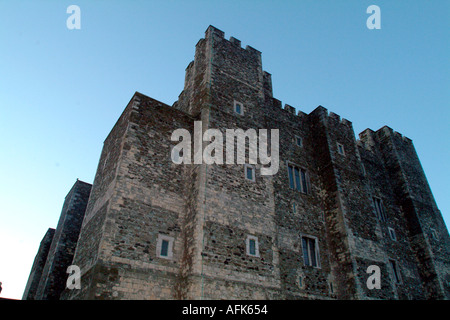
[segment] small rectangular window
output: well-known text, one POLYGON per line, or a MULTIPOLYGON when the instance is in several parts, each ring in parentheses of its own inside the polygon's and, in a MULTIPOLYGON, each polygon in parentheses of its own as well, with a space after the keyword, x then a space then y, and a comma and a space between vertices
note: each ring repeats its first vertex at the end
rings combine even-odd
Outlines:
POLYGON ((255 181, 255 167, 251 165, 247 164, 245 164, 244 167, 245 173, 245 177, 246 179, 251 181, 255 181))
POLYGON ((304 277, 300 276, 298 278, 298 284, 299 288, 303 288, 303 278, 304 277))
POLYGON ((344 146, 342 144, 338 143, 337 144, 338 153, 342 155, 345 155, 344 146))
POLYGON ((395 241, 397 240, 396 234, 394 229, 390 227, 388 227, 389 234, 391 239, 395 241))
POLYGON ((438 240, 439 236, 438 238, 438 234, 436 230, 437 229, 431 228, 430 227, 430 232, 431 236, 434 240, 438 240))
POLYGON ((246 241, 246 251, 247 255, 258 257, 259 257, 259 249, 258 238, 254 236, 248 235, 246 241))
POLYGON ((166 259, 172 259, 173 257, 173 248, 174 238, 166 235, 160 234, 159 234, 157 239, 156 252, 157 257, 163 258, 166 259))
POLYGON ((250 239, 249 242, 249 254, 252 255, 256 255, 256 244, 255 239, 250 239))
POLYGON ((289 164, 288 166, 288 170, 289 184, 290 188, 301 192, 306 194, 308 193, 307 174, 306 170, 300 168, 296 166, 289 164))
POLYGON ((392 260, 389 260, 394 277, 396 283, 400 283, 400 276, 398 268, 396 261, 392 260))
POLYGON ((168 252, 169 242, 166 240, 162 240, 161 245, 161 250, 160 255, 163 256, 167 257, 168 256, 168 252))
POLYGON ((235 101, 234 102, 234 109, 235 113, 240 114, 238 115, 243 115, 243 104, 239 102, 235 101))
POLYGON ((302 139, 301 137, 297 136, 295 136, 295 142, 298 147, 302 147, 303 144, 302 139))

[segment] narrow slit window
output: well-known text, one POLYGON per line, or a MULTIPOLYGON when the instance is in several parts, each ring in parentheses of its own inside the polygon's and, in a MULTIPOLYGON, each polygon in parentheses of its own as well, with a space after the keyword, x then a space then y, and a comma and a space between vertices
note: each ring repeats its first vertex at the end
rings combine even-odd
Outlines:
POLYGON ((394 229, 390 227, 388 227, 388 229, 390 237, 393 241, 397 241, 397 239, 396 234, 394 229))
POLYGON ((246 164, 245 166, 244 164, 245 175, 246 180, 255 181, 255 167, 254 167, 250 165, 246 164))
POLYGON ((342 144, 338 143, 337 142, 338 153, 342 155, 345 155, 344 148, 344 146, 342 144))
POLYGON ((238 115, 243 115, 243 104, 239 102, 235 101, 234 104, 234 109, 235 113, 240 114, 238 115))
POLYGON ((437 229, 431 228, 430 229, 431 236, 434 240, 438 240, 439 239, 438 234, 436 230, 437 229))
POLYGON ((173 250, 174 238, 166 235, 160 234, 159 234, 157 239, 156 252, 157 257, 163 258, 166 259, 172 259, 173 257, 173 250))
POLYGON ((259 247, 258 238, 254 236, 248 235, 246 241, 246 251, 247 255, 257 257, 259 257, 259 247))
POLYGON ((302 147, 303 143, 302 138, 298 136, 295 136, 295 142, 298 147, 302 147))
POLYGON ((400 276, 398 268, 396 261, 392 260, 389 260, 394 277, 396 283, 400 283, 400 276))
POLYGON ((168 253, 169 241, 165 240, 162 240, 161 245, 161 250, 160 255, 166 257, 168 256, 168 253))
POLYGON ((250 255, 256 255, 256 243, 255 239, 250 239, 249 242, 249 251, 250 255))

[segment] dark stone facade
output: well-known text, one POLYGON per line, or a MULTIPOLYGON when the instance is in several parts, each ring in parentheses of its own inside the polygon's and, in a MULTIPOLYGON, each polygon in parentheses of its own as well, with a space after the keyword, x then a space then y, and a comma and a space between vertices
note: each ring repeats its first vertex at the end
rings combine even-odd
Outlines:
POLYGON ((185 87, 177 102, 170 106, 138 93, 134 95, 105 141, 73 261, 82 270, 81 290, 64 290, 62 299, 448 299, 450 295, 449 281, 450 271, 449 234, 435 202, 411 140, 387 127, 374 131, 367 129, 356 140, 351 122, 319 106, 309 114, 298 112, 273 97, 271 75, 262 69, 261 53, 252 47, 242 48, 238 39, 226 40, 222 31, 210 26, 196 46, 195 58, 186 69, 185 87), (201 121, 203 129, 213 128, 225 133, 225 129, 278 129, 280 166, 276 176, 260 175, 261 164, 255 164, 255 181, 245 179, 244 166, 237 164, 174 164, 170 157, 171 148, 178 143, 171 141, 172 132, 180 127, 194 133, 194 121, 201 121), (294 165, 305 172, 305 193, 289 187, 288 165, 294 165), (381 289, 369 289, 366 284, 369 266, 378 266, 381 274, 381 289), (249 254, 249 238, 257 240, 257 254, 249 254), (161 254, 162 240, 169 246, 170 255, 161 254), (237 100, 243 107, 243 114, 237 114, 233 106, 237 100), (302 138, 301 146, 296 144, 296 137, 302 138))
POLYGON ((92 185, 82 181, 77 180, 67 195, 64 202, 62 210, 56 230, 50 229, 45 236, 42 242, 30 275, 23 298, 27 300, 59 300, 61 292, 65 289, 68 276, 67 272, 67 268, 71 265, 76 246, 78 241, 78 237, 88 201, 92 185), (50 234, 53 235, 50 240, 50 234), (42 265, 43 261, 46 264, 42 265))
POLYGON ((49 228, 43 238, 41 242, 32 267, 22 299, 23 300, 35 300, 36 293, 42 274, 48 255, 53 238, 55 233, 55 229, 49 228))

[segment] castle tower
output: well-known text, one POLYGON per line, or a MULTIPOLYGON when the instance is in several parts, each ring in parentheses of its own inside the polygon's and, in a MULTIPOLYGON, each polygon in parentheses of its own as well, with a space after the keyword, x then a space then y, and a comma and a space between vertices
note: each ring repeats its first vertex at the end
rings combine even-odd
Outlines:
MULTIPOLYGON (((78 237, 88 201, 91 189, 91 184, 77 180, 65 198, 61 214, 55 231, 48 231, 43 240, 44 242, 43 252, 47 247, 51 236, 51 244, 45 257, 45 264, 42 268, 39 284, 36 289, 34 299, 39 300, 56 300, 60 299, 60 295, 66 286, 67 273, 67 268, 71 265, 78 239, 78 237)), ((41 257, 44 258, 44 253, 41 257)), ((40 259, 38 254, 38 261, 40 259)))
POLYGON ((49 228, 41 241, 38 252, 35 257, 27 284, 23 295, 22 300, 35 300, 36 293, 42 274, 42 272, 46 262, 55 231, 53 228, 49 228))
MULTIPOLYGON (((443 298, 448 296, 448 235, 413 148, 398 142, 396 135, 383 136, 385 128, 375 134, 367 131, 356 141, 351 122, 320 106, 308 115, 273 98, 271 75, 262 69, 261 53, 249 46, 242 48, 240 41, 232 37, 227 41, 222 31, 210 26, 196 46, 195 58, 186 69, 184 90, 174 104, 170 106, 138 93, 134 95, 105 141, 96 174, 73 261, 81 270, 82 290, 65 290, 62 297, 68 299, 349 299, 443 298), (275 175, 263 176, 261 163, 247 165, 194 163, 177 165, 171 161, 171 149, 179 142, 171 140, 172 132, 183 128, 204 148, 208 143, 194 134, 197 130, 218 129, 225 135, 227 129, 277 129, 279 133, 279 170, 275 175), (381 289, 369 289, 366 282, 368 266, 377 266, 381 271, 381 289), (433 243, 427 234, 434 229, 442 245, 433 243)), ((237 147, 232 152, 237 157, 237 147)))
MULTIPOLYGON (((405 260, 401 264, 410 268, 404 268, 403 273, 410 274, 414 272, 420 283, 416 288, 420 288, 423 297, 429 299, 435 298, 442 299, 450 297, 449 276, 450 240, 449 235, 441 214, 436 204, 413 144, 411 140, 386 126, 375 132, 369 129, 360 134, 360 150, 366 170, 372 177, 368 182, 379 197, 390 201, 391 213, 391 221, 382 221, 381 226, 385 234, 393 230, 398 239, 386 250, 390 252, 390 261, 398 265, 400 260, 405 260), (405 255, 405 250, 399 246, 399 242, 408 242, 410 248, 405 255), (381 179, 391 182, 388 190, 379 178, 380 172, 385 176, 381 179)), ((407 296, 404 286, 404 280, 400 278, 395 284, 401 299, 407 296)))

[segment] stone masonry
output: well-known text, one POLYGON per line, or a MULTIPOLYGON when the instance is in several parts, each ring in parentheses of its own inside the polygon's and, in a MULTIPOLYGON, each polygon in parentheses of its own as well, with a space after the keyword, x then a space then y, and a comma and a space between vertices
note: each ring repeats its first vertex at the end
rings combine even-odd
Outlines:
POLYGON ((65 289, 67 277, 67 269, 72 263, 74 253, 77 245, 78 237, 88 201, 92 185, 81 180, 77 180, 67 195, 65 199, 59 221, 56 229, 49 229, 43 239, 34 263, 32 269, 23 297, 24 300, 59 300, 61 292, 65 289))
POLYGON ((39 249, 34 261, 26 287, 23 295, 22 300, 35 300, 36 292, 42 275, 42 271, 45 265, 50 247, 55 233, 55 229, 49 228, 41 241, 39 249))
POLYGON ((271 75, 262 69, 261 52, 249 46, 242 48, 240 41, 232 37, 227 41, 222 31, 209 25, 204 37, 196 44, 195 57, 186 69, 185 87, 172 107, 136 92, 105 140, 72 263, 81 268, 81 290, 63 290, 61 299, 450 299, 450 238, 411 140, 387 127, 374 131, 367 129, 355 139, 352 123, 320 106, 308 115, 273 98, 271 75), (184 128, 193 134, 195 121, 201 121, 203 131, 209 128, 220 129, 278 129, 280 169, 276 175, 266 177, 260 174, 261 164, 253 165, 254 179, 248 179, 243 164, 174 164, 170 156, 172 147, 179 143, 170 139, 175 129, 184 128), (380 269, 381 289, 368 289, 368 266, 376 266, 380 269), (293 186, 294 180, 302 183, 293 186))

